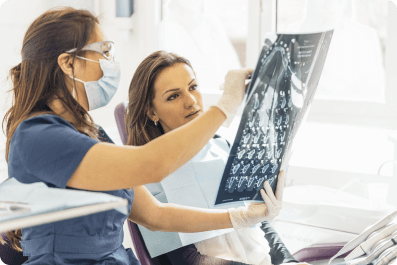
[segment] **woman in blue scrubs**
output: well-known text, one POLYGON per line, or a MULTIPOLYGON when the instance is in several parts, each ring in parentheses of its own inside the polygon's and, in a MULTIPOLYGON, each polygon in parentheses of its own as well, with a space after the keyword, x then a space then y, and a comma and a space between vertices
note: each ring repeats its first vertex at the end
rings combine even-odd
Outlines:
MULTIPOLYGON (((105 40, 96 17, 87 11, 63 8, 44 13, 31 24, 24 37, 22 49, 22 62, 9 71, 12 82, 13 102, 4 119, 7 140, 6 151, 10 178, 14 178, 23 183, 43 182, 52 187, 106 192, 127 199, 131 210, 134 197, 133 187, 160 181, 192 158, 212 137, 223 122, 231 120, 245 93, 245 80, 253 71, 248 69, 230 71, 225 79, 225 91, 219 102, 192 122, 142 146, 115 146, 102 131, 94 123, 87 111, 104 106, 110 101, 117 89, 120 78, 120 68, 113 55, 113 43, 105 40)), ((34 227, 7 233, 13 246, 21 249, 28 258, 27 264, 139 264, 131 249, 125 250, 122 245, 124 216, 114 210, 78 218, 34 227)), ((200 211, 175 208, 173 212, 176 217, 185 218, 188 225, 197 214, 208 221, 194 225, 192 230, 199 231, 233 227, 228 211, 200 211)), ((244 214, 245 221, 258 222, 268 216, 269 211, 264 204, 255 210, 243 209, 235 214, 244 214)), ((148 219, 159 217, 152 214, 148 219)), ((138 212, 134 219, 141 218, 138 212)))

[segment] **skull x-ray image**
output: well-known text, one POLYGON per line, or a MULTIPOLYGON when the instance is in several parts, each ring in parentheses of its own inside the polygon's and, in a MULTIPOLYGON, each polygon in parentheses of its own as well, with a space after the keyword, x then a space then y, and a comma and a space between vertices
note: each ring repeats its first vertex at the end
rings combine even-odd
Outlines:
POLYGON ((291 146, 299 126, 307 114, 319 81, 333 33, 332 31, 308 34, 268 34, 263 45, 259 59, 248 89, 246 103, 234 143, 222 177, 215 205, 240 201, 263 201, 259 191, 263 187, 263 183, 267 180, 275 192, 277 184, 277 176, 281 170, 285 170, 292 152, 291 146))

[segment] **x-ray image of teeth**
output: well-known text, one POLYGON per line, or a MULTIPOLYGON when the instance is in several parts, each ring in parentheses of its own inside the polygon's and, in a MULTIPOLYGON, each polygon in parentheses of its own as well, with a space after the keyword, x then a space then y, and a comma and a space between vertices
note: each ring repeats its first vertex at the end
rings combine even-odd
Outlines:
POLYGON ((261 164, 257 164, 257 165, 253 167, 252 171, 252 175, 253 174, 259 169, 260 165, 261 164))
POLYGON ((245 174, 249 168, 251 164, 247 164, 246 167, 245 165, 241 171, 242 174, 245 174))
POLYGON ((238 158, 241 159, 245 153, 247 151, 244 149, 240 151, 237 155, 238 158))
POLYGON ((283 134, 280 135, 280 140, 283 141, 284 141, 286 132, 285 131, 281 133, 283 134))
POLYGON ((248 177, 241 177, 237 186, 237 190, 241 192, 245 189, 247 184, 248 184, 248 177))
POLYGON ((255 120, 256 116, 252 117, 254 118, 249 122, 249 127, 253 127, 255 123, 255 120))
POLYGON ((251 134, 249 133, 243 137, 243 141, 246 145, 247 144, 249 139, 250 139, 251 134))
POLYGON ((254 136, 254 142, 255 144, 258 143, 259 137, 260 139, 261 134, 259 131, 258 134, 254 136))
POLYGON ((232 174, 236 174, 239 168, 240 168, 240 164, 238 164, 232 167, 232 174))
POLYGON ((255 154, 255 150, 251 150, 247 155, 248 160, 249 159, 252 159, 253 155, 255 154))
POLYGON ((258 179, 256 183, 255 182, 256 190, 259 191, 263 186, 263 182, 265 181, 265 177, 261 177, 263 178, 258 179))
POLYGON ((247 185, 247 191, 252 191, 254 188, 255 182, 257 178, 255 177, 251 177, 248 182, 247 185))
POLYGON ((215 205, 240 201, 263 201, 259 191, 263 186, 264 181, 268 181, 274 192, 275 191, 279 172, 286 169, 292 153, 294 139, 300 125, 305 118, 316 91, 333 33, 333 30, 324 32, 309 34, 271 34, 267 35, 247 92, 244 109, 239 126, 219 187, 215 205))
POLYGON ((255 101, 254 105, 254 109, 258 109, 259 105, 259 103, 258 94, 256 94, 258 93, 254 94, 254 101, 255 101))
POLYGON ((265 148, 261 150, 258 154, 258 159, 262 159, 263 154, 265 153, 266 149, 265 148))
POLYGON ((269 167, 271 165, 268 164, 266 165, 262 168, 262 173, 265 173, 269 167))
POLYGON ((271 170, 272 173, 275 173, 279 165, 277 164, 273 166, 271 170))
POLYGON ((276 158, 280 158, 281 152, 282 152, 282 148, 280 148, 276 153, 276 158))

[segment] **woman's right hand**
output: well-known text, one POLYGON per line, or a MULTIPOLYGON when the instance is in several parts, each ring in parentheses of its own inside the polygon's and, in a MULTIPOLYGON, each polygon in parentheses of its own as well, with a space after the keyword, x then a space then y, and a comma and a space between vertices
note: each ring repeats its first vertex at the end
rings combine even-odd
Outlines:
POLYGON ((253 72, 253 68, 245 68, 237 70, 230 70, 227 74, 225 78, 225 82, 223 86, 224 88, 224 92, 222 96, 218 102, 215 106, 219 108, 226 116, 226 121, 224 124, 225 126, 229 126, 235 115, 237 110, 243 99, 246 91, 245 81, 253 72))
POLYGON ((282 201, 284 185, 285 177, 284 170, 279 173, 277 185, 276 192, 274 196, 272 189, 267 181, 264 184, 264 188, 266 192, 262 189, 260 191, 265 203, 252 203, 247 207, 242 206, 234 209, 232 208, 228 210, 231 222, 234 228, 238 229, 250 227, 258 223, 275 218, 279 213, 282 207, 282 201))

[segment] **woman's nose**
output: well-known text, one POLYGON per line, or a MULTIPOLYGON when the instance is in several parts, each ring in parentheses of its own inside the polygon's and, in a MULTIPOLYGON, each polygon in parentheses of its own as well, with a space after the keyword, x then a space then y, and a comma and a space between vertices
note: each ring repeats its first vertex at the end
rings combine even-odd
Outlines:
POLYGON ((197 101, 195 97, 195 96, 190 93, 188 93, 187 98, 185 105, 186 108, 189 108, 193 106, 197 103, 197 101))

